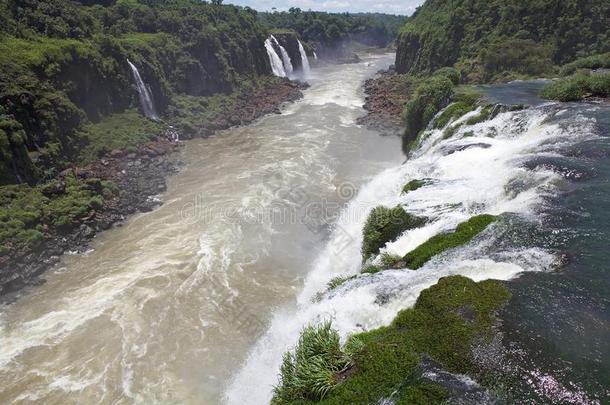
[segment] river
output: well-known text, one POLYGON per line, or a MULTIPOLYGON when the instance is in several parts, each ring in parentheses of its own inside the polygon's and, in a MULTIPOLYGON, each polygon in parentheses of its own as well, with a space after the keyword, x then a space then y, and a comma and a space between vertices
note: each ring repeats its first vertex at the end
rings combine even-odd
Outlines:
POLYGON ((66 255, 55 269, 45 274, 46 283, 23 294, 16 302, 0 309, 0 403, 182 403, 205 404, 219 403, 227 381, 237 371, 251 346, 265 330, 275 308, 289 304, 303 287, 303 280, 327 238, 335 215, 365 181, 380 171, 401 162, 400 141, 394 137, 384 137, 355 125, 355 119, 363 113, 362 81, 393 61, 393 55, 370 55, 358 64, 321 67, 312 72, 303 100, 285 107, 281 115, 268 116, 249 126, 228 130, 211 138, 188 141, 181 153, 182 171, 168 180, 168 191, 159 197, 164 204, 153 212, 133 216, 124 225, 98 235, 86 254, 66 255))
POLYGON ((534 96, 541 83, 524 82, 486 88, 492 101, 534 104, 531 109, 502 113, 489 121, 461 127, 448 139, 441 130, 431 130, 405 163, 397 137, 384 137, 354 124, 363 112, 362 81, 393 62, 393 55, 367 55, 361 63, 313 68, 304 99, 251 125, 223 132, 211 138, 188 141, 181 152, 182 170, 170 178, 162 206, 152 212, 133 216, 122 226, 98 235, 87 254, 66 255, 55 269, 45 275, 46 284, 27 290, 13 303, 0 309, 0 403, 111 403, 262 404, 269 401, 283 352, 295 344, 302 326, 331 318, 343 337, 389 323, 400 309, 413 305, 420 292, 446 275, 463 274, 477 281, 490 278, 506 280, 514 298, 502 312, 505 354, 498 361, 514 372, 518 380, 511 403, 602 403, 606 394, 609 358, 608 299, 608 200, 610 109, 607 104, 545 103, 534 96), (497 214, 500 220, 467 245, 436 257, 417 271, 393 270, 358 277, 321 296, 329 279, 360 272, 362 227, 370 210, 377 205, 392 207, 399 204, 411 213, 430 218, 425 226, 407 232, 383 249, 387 253, 403 255, 436 233, 451 229, 474 214, 497 214), (413 179, 428 179, 425 187, 401 195, 402 185, 413 179))

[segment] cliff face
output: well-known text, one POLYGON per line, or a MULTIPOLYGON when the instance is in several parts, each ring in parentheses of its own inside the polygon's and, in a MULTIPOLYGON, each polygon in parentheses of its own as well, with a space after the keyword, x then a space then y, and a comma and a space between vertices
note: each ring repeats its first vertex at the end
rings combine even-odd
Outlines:
POLYGON ((417 64, 421 48, 420 37, 416 34, 407 32, 400 35, 397 41, 398 47, 397 46, 395 66, 396 72, 402 74, 411 71, 417 64))
POLYGON ((0 7, 3 15, 0 31, 0 128, 5 128, 0 136, 0 184, 31 182, 61 170, 77 157, 84 141, 79 133, 84 124, 98 122, 111 115, 140 105, 128 59, 137 67, 143 80, 149 88, 157 111, 163 115, 177 95, 206 96, 231 92, 243 79, 272 74, 263 42, 267 34, 252 12, 230 6, 211 5, 192 0, 136 2, 110 2, 92 7, 74 2, 32 0, 25 3, 12 0, 0 7))
POLYGON ((607 27, 610 23, 610 3, 605 0, 593 0, 589 1, 569 0, 558 2, 554 0, 542 0, 534 2, 517 2, 506 0, 457 0, 450 2, 442 0, 427 0, 407 21, 399 32, 397 43, 396 70, 400 73, 430 72, 440 67, 460 64, 467 71, 474 71, 476 79, 488 80, 508 72, 524 75, 551 73, 553 66, 566 63, 578 56, 610 51, 610 43, 607 39, 607 27))

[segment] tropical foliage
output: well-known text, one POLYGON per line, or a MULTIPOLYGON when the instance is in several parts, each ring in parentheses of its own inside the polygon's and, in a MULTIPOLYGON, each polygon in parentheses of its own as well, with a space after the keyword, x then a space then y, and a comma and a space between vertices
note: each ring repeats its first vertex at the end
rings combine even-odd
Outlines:
POLYGON ((593 0, 589 1, 571 0, 561 1, 549 0, 516 1, 502 0, 427 0, 406 22, 399 34, 396 65, 399 72, 429 72, 443 66, 452 66, 457 63, 468 81, 489 81, 541 75, 551 72, 555 66, 570 62, 575 58, 610 51, 610 36, 607 28, 610 24, 610 4, 605 0, 593 0))

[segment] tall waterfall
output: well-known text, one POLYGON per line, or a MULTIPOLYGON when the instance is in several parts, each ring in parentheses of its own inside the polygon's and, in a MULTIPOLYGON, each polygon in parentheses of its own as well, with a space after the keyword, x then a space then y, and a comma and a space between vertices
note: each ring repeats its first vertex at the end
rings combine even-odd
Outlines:
POLYGON ((309 75, 310 71, 310 67, 307 55, 303 46, 301 42, 297 38, 297 41, 299 46, 299 50, 301 57, 303 74, 306 78, 309 75))
POLYGON ((282 59, 284 68, 287 75, 289 77, 292 75, 293 71, 293 66, 291 62, 291 60, 286 50, 278 41, 272 34, 270 37, 280 49, 282 59))
POLYGON ((266 39, 264 44, 267 51, 272 69, 274 75, 281 77, 287 77, 286 72, 282 63, 282 61, 276 52, 274 48, 270 38, 266 39))
POLYGON ((140 74, 138 70, 134 64, 128 59, 126 59, 132 71, 133 76, 136 83, 139 96, 140 103, 146 117, 156 121, 160 119, 155 109, 150 90, 149 89, 142 79, 140 74))

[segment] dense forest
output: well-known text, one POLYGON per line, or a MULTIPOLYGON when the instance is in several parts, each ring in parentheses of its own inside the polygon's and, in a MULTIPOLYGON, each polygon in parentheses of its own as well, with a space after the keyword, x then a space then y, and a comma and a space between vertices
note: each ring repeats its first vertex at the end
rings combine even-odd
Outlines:
POLYGON ((126 0, 100 2, 51 0, 3 1, 0 47, 0 100, 2 111, 0 151, 3 163, 11 162, 15 167, 0 167, 0 183, 9 183, 21 180, 30 182, 53 173, 37 173, 25 152, 37 151, 37 168, 45 170, 59 170, 73 160, 78 160, 83 149, 96 140, 87 139, 91 131, 84 131, 84 124, 101 122, 111 114, 121 113, 137 105, 137 92, 124 90, 131 87, 132 75, 126 60, 130 60, 138 67, 153 96, 157 109, 165 113, 173 105, 191 96, 207 96, 221 92, 229 92, 244 79, 270 74, 270 69, 263 43, 267 33, 256 20, 256 12, 231 6, 211 5, 192 0, 161 1, 157 0, 136 1, 126 0))
POLYGON ((605 0, 536 0, 532 1, 482 0, 427 0, 408 20, 400 30, 396 66, 399 73, 431 72, 440 67, 457 65, 467 80, 473 82, 484 82, 553 73, 556 67, 579 57, 610 51, 610 3, 605 0))
POLYGON ((402 24, 404 23, 405 17, 385 14, 365 13, 331 13, 311 11, 304 11, 298 8, 290 8, 288 12, 257 13, 259 20, 270 29, 284 29, 296 31, 309 46, 322 54, 329 54, 346 43, 353 41, 372 46, 385 47, 394 41, 402 24))

